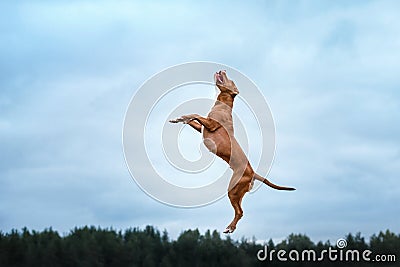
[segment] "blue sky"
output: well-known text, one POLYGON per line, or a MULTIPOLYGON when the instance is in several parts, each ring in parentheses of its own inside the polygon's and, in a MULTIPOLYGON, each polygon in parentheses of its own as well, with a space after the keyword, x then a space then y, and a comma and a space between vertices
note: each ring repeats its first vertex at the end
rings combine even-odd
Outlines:
POLYGON ((387 228, 400 233, 400 189, 398 182, 400 171, 400 23, 398 19, 400 4, 396 1, 256 1, 251 4, 237 1, 222 1, 120 2, 116 4, 98 1, 3 1, 0 6, 0 229, 4 231, 25 226, 38 230, 51 226, 62 233, 84 224, 123 228, 150 224, 169 231, 173 237, 188 228, 223 230, 232 217, 232 209, 227 198, 205 207, 196 209, 177 209, 158 203, 144 194, 132 180, 125 165, 121 137, 123 118, 131 97, 140 85, 152 75, 169 66, 190 61, 212 61, 232 66, 250 77, 261 89, 272 110, 276 126, 276 157, 269 176, 274 182, 296 186, 296 193, 278 192, 265 187, 246 197, 243 204, 245 215, 232 237, 283 238, 292 232, 308 234, 313 240, 338 239, 347 233, 360 231, 367 236, 387 228))

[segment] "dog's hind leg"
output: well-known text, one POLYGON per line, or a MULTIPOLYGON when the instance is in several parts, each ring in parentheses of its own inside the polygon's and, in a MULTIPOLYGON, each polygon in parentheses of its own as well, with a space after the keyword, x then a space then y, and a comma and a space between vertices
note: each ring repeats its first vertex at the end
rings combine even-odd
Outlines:
MULTIPOLYGON (((224 233, 232 233, 236 228, 237 223, 241 219, 243 215, 243 211, 241 205, 242 199, 246 192, 248 192, 252 181, 252 176, 247 173, 244 174, 244 175, 240 177, 236 184, 234 184, 232 188, 229 189, 228 196, 235 213, 234 218, 232 221, 224 231, 224 233)), ((235 172, 231 180, 231 182, 236 180, 239 173, 239 175, 243 174, 239 172, 235 172)))
POLYGON ((238 222, 242 217, 243 215, 243 211, 241 207, 241 198, 239 194, 235 192, 230 191, 228 194, 230 201, 234 209, 235 215, 234 214, 234 218, 232 221, 226 228, 223 233, 232 233, 236 228, 236 226, 238 222))

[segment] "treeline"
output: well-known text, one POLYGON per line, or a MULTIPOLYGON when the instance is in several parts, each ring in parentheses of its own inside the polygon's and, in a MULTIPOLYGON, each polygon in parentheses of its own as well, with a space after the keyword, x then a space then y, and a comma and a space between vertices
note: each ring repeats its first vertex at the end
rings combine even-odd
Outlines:
POLYGON ((372 236, 368 242, 359 234, 348 234, 345 238, 345 243, 335 244, 319 242, 315 244, 306 235, 298 234, 291 234, 284 240, 276 245, 271 239, 264 244, 259 244, 252 240, 243 239, 238 242, 227 236, 222 239, 218 231, 206 231, 203 236, 198 230, 189 230, 182 232, 176 240, 171 240, 166 231, 162 233, 150 225, 143 229, 135 228, 128 229, 123 232, 110 229, 91 227, 76 228, 66 235, 62 236, 51 228, 40 232, 36 231, 30 231, 25 228, 20 231, 14 230, 8 233, 0 232, 0 266, 128 266, 159 266, 168 267, 191 266, 292 266, 400 266, 400 236, 388 230, 372 236), (369 261, 365 261, 362 256, 367 249, 372 252, 368 254, 369 261), (336 259, 327 257, 335 251, 336 259), (281 259, 276 258, 280 252, 281 259), (360 258, 357 262, 357 251, 360 258), (380 256, 378 263, 376 256, 380 256), (286 261, 281 260, 286 257, 286 261))

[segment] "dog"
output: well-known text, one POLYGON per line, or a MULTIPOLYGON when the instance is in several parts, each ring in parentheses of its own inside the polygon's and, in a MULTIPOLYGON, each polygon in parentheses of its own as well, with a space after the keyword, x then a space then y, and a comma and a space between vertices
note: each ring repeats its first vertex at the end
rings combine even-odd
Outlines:
POLYGON ((234 218, 224 231, 224 233, 231 233, 235 231, 237 223, 243 217, 243 211, 241 205, 243 197, 252 187, 255 179, 258 180, 271 187, 278 190, 294 190, 296 188, 280 186, 274 184, 265 178, 255 173, 251 166, 247 157, 234 136, 234 132, 232 116, 232 110, 235 97, 240 94, 234 82, 227 77, 226 71, 222 70, 214 74, 215 85, 220 91, 216 101, 214 105, 209 112, 207 117, 203 117, 197 114, 184 115, 179 118, 168 121, 172 123, 177 123, 181 122, 189 125, 196 130, 203 134, 203 143, 210 151, 228 163, 233 171, 233 174, 228 187, 228 196, 235 213, 234 218))

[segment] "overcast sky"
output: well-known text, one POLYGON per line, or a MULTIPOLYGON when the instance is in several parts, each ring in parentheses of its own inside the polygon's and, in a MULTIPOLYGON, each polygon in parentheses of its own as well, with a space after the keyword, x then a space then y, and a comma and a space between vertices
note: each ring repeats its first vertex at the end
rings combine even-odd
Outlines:
POLYGON ((142 192, 132 179, 125 164, 122 146, 122 125, 126 109, 132 96, 142 83, 152 75, 169 66, 190 61, 213 61, 232 66, 251 78, 259 87, 271 107, 276 127, 276 156, 269 176, 275 183, 296 186, 296 192, 278 192, 266 187, 246 196, 243 202, 244 216, 232 238, 282 239, 291 233, 305 233, 315 241, 340 238, 349 232, 360 232, 366 236, 387 229, 400 233, 400 89, 400 5, 398 1, 257 1, 251 4, 237 1, 171 1, 147 2, 53 1, 1 1, 0 10, 0 231, 25 227, 40 230, 50 226, 64 234, 75 226, 92 225, 122 229, 149 224, 169 231, 173 238, 187 228, 223 230, 232 219, 233 211, 226 197, 211 205, 195 209, 174 208, 157 202, 142 192))

